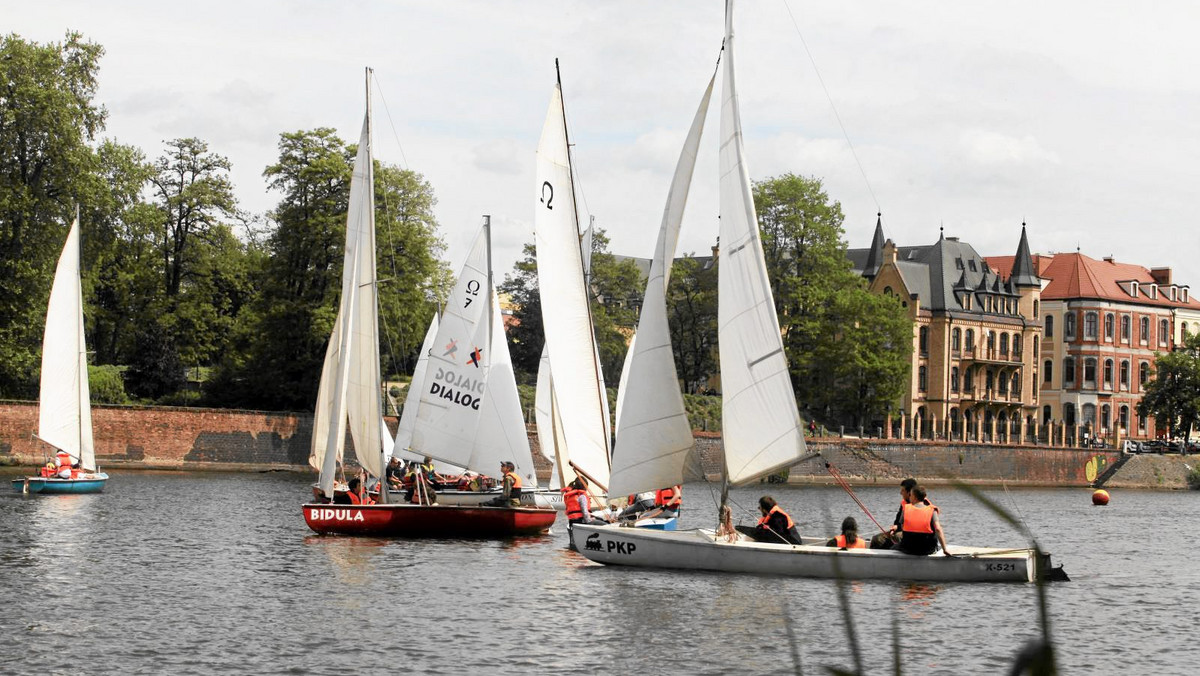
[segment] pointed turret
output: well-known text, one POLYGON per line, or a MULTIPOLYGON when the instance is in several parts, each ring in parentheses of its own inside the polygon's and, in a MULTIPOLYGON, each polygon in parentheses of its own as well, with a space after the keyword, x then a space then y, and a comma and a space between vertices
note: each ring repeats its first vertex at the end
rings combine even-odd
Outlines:
POLYGON ((1027 286, 1041 286, 1036 274, 1027 239, 1025 223, 1023 221, 1020 240, 1011 271, 1009 281, 1018 287, 1027 286))
POLYGON ((877 212, 877 222, 867 260, 863 272, 863 276, 869 280, 873 280, 878 273, 883 262, 883 248, 885 241, 882 229, 881 220, 881 212, 877 212))

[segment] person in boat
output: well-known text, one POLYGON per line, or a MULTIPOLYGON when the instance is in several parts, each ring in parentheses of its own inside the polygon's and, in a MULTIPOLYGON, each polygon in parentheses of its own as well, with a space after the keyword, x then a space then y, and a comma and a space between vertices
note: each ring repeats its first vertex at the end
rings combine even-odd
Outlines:
POLYGON ((648 511, 655 508, 657 492, 649 491, 633 495, 629 495, 627 499, 627 506, 622 510, 618 516, 620 520, 634 519, 648 511))
POLYGON ((360 478, 354 477, 348 483, 348 490, 344 493, 336 492, 333 501, 336 504, 341 504, 366 505, 375 504, 374 500, 366 493, 360 478))
MULTIPOLYGON (((900 485, 900 490, 902 501, 894 520, 893 524, 887 533, 881 533, 874 536, 871 541, 870 547, 880 549, 892 549, 898 541, 898 536, 903 520, 903 514, 904 506, 912 502, 912 491, 917 485, 917 481, 910 477, 904 479, 900 485)), ((923 503, 940 513, 939 509, 926 498, 923 503)))
POLYGON ((802 544, 800 533, 791 517, 779 506, 774 498, 768 495, 764 495, 759 500, 759 509, 762 516, 753 528, 738 525, 737 530, 759 542, 780 544, 784 543, 797 545, 802 544))
POLYGON ((72 466, 71 457, 68 452, 60 450, 56 455, 56 461, 57 465, 56 472, 57 477, 61 479, 72 479, 72 466))
POLYGON ((515 470, 515 464, 510 461, 502 461, 501 465, 503 486, 501 496, 487 502, 486 506, 519 506, 522 489, 522 480, 515 470))
POLYGON ((867 547, 867 542, 859 536, 857 532, 858 528, 856 520, 852 517, 846 517, 843 522, 841 528, 841 533, 828 541, 825 546, 832 547, 836 547, 840 549, 861 549, 867 547))
POLYGON ((670 518, 671 517, 677 517, 681 508, 682 501, 680 484, 671 487, 660 489, 655 493, 655 504, 660 510, 659 516, 670 518))
POLYGON ((602 522, 591 515, 591 504, 586 481, 578 477, 563 489, 564 494, 565 512, 568 522, 568 527, 578 524, 588 525, 602 522))
POLYGON ((912 501, 902 507, 903 520, 900 529, 900 541, 896 548, 905 553, 915 555, 929 555, 935 553, 939 543, 944 555, 949 556, 944 533, 940 523, 938 510, 926 500, 925 490, 919 485, 910 490, 912 501))
POLYGON ((399 458, 391 457, 385 471, 385 475, 390 489, 395 490, 402 490, 405 471, 404 465, 399 458))

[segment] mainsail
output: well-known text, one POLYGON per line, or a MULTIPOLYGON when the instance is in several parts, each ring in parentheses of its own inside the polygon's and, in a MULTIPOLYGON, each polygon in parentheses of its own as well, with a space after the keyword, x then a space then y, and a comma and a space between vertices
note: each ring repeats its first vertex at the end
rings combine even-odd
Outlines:
POLYGON ((726 477, 731 484, 741 484, 793 464, 805 451, 803 432, 790 379, 779 326, 764 259, 745 156, 735 77, 732 5, 727 4, 725 56, 719 156, 720 248, 718 267, 718 331, 723 399, 723 433, 726 477))
POLYGON ((631 344, 621 385, 610 491, 612 495, 634 494, 680 484, 685 480, 702 478, 697 467, 688 463, 693 440, 677 378, 667 316, 666 295, 672 263, 715 77, 715 73, 707 86, 681 153, 670 189, 651 266, 636 337, 631 344))
POLYGON ((430 350, 410 444, 412 452, 483 473, 496 473, 499 461, 512 460, 528 486, 536 486, 535 472, 497 299, 491 284, 487 229, 486 225, 477 237, 448 302, 430 350))
POLYGON ((609 441, 606 399, 594 336, 583 264, 560 85, 556 84, 537 151, 535 225, 538 278, 546 345, 553 375, 555 399, 562 423, 565 446, 557 449, 557 461, 567 480, 567 468, 586 476, 594 489, 606 490, 609 479, 609 441))
POLYGON ((70 454, 85 471, 96 471, 90 404, 80 271, 80 224, 77 216, 71 226, 57 266, 46 315, 40 381, 38 438, 70 454))
POLYGON ((348 423, 359 464, 372 475, 381 476, 383 471, 382 439, 379 422, 382 418, 381 383, 379 360, 375 251, 375 222, 373 192, 373 162, 371 144, 369 98, 365 115, 351 182, 340 302, 338 314, 327 349, 314 417, 310 464, 320 468, 319 484, 326 496, 332 498, 336 461, 342 457, 346 428, 348 423))

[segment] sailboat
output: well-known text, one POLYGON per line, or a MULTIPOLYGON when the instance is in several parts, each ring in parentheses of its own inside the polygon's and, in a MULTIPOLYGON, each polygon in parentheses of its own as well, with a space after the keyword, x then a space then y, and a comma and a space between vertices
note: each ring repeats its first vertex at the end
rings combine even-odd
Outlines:
MULTIPOLYGON (((725 507, 728 485, 744 485, 808 457, 764 260, 745 157, 734 73, 734 37, 731 0, 726 5, 723 89, 720 137, 720 255, 718 274, 718 322, 723 401, 724 474, 721 513, 725 507)), ((869 549, 842 550, 824 546, 825 538, 804 538, 801 545, 756 542, 708 529, 666 531, 604 525, 575 525, 570 532, 572 547, 592 561, 611 565, 803 576, 948 581, 1030 581, 1049 568, 1049 558, 1030 549, 955 548, 956 556, 911 556, 898 551, 869 549)), ((689 455, 678 449, 670 462, 652 463, 665 474, 645 483, 655 486, 669 485, 684 474, 689 455)), ((619 451, 614 460, 613 484, 636 486, 644 466, 627 460, 619 451)), ((637 408, 625 402, 621 422, 637 408)), ((624 432, 618 433, 618 444, 625 445, 624 432)))
POLYGON ((13 489, 27 493, 58 494, 97 493, 104 489, 108 475, 98 470, 95 458, 90 405, 80 268, 81 251, 78 213, 70 229, 58 262, 48 304, 43 343, 39 396, 39 424, 37 437, 59 450, 58 455, 79 468, 65 470, 70 476, 63 478, 49 465, 39 475, 13 480, 13 489))
POLYGON ((555 472, 564 486, 578 477, 585 479, 594 504, 602 502, 609 490, 611 435, 606 394, 593 327, 585 268, 585 256, 576 205, 561 83, 556 81, 537 151, 536 176, 537 188, 534 219, 537 273, 545 338, 545 358, 549 366, 547 382, 553 395, 539 409, 549 405, 551 412, 543 418, 554 428, 550 434, 539 428, 540 439, 554 443, 555 472))

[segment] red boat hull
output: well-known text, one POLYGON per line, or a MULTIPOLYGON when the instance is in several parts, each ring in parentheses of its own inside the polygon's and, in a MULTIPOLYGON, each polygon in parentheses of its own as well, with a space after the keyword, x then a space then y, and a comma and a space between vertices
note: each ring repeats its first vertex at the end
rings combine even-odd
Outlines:
POLYGON ((306 524, 316 533, 373 536, 438 537, 460 537, 493 538, 520 535, 534 535, 547 532, 557 516, 557 512, 549 509, 518 507, 470 507, 446 505, 381 504, 373 505, 354 505, 323 503, 309 503, 302 506, 306 524))

